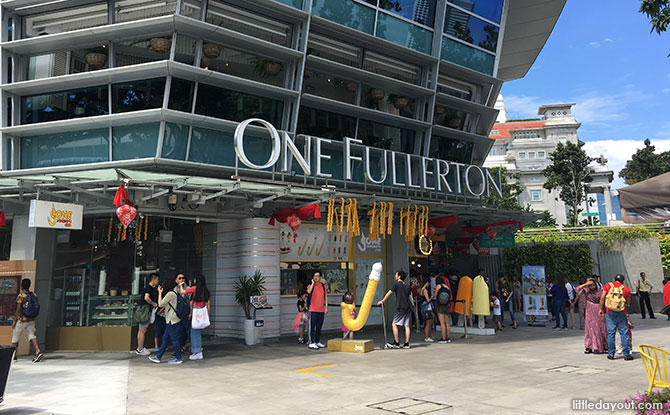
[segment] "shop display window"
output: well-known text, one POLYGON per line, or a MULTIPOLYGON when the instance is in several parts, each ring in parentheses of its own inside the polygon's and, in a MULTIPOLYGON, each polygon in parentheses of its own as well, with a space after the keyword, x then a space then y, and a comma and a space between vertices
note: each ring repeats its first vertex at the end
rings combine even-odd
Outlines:
POLYGON ((4 276, 0 278, 0 325, 11 325, 13 320, 17 305, 17 297, 19 293, 20 280, 22 279, 18 276, 4 276))
POLYGON ((318 271, 322 273, 323 279, 328 285, 328 294, 334 295, 343 294, 349 290, 349 281, 348 268, 342 266, 343 262, 283 262, 280 264, 281 272, 280 295, 296 295, 301 290, 307 290, 307 286, 311 283, 314 273, 318 271))

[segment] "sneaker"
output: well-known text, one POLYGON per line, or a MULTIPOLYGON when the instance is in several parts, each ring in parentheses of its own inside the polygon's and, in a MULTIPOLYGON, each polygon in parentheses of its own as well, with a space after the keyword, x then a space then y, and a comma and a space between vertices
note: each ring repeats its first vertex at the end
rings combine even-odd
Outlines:
POLYGON ((616 354, 621 355, 623 355, 623 350, 617 350, 616 354))
POLYGON ((151 353, 148 349, 144 348, 140 349, 136 349, 136 354, 139 356, 147 356, 151 354, 151 353))
POLYGON ((552 329, 555 331, 561 330, 560 329, 560 327, 557 326, 552 329))
POLYGON ((397 349, 401 347, 400 346, 399 342, 395 342, 391 343, 391 345, 392 347, 397 349))
POLYGON ((613 354, 608 354, 607 357, 607 359, 612 360, 616 359, 615 358, 613 354))
POLYGON ((565 326, 561 329, 564 331, 565 331, 569 330, 567 326, 565 326))
POLYGON ((438 343, 443 344, 445 344, 449 342, 449 340, 447 339, 440 339, 438 342, 438 343))
POLYGON ((427 342, 434 342, 434 339, 429 337, 430 338, 425 338, 424 341, 427 342))
POLYGON ((624 359, 625 360, 627 361, 634 360, 634 358, 632 354, 629 354, 625 356, 624 359))
POLYGON ((32 361, 36 363, 41 361, 43 357, 43 354, 40 352, 35 355, 32 361))
POLYGON ((175 358, 175 359, 169 361, 168 363, 171 364, 181 364, 184 362, 181 360, 179 360, 175 358))
POLYGON ((319 349, 318 345, 314 343, 310 343, 308 346, 309 349, 319 349))
POLYGON ((298 338, 298 343, 302 344, 304 343, 304 339, 302 338, 298 338))
POLYGON ((153 350, 154 352, 158 352, 159 351, 159 347, 154 347, 153 350))
POLYGON ((153 355, 149 357, 149 360, 152 362, 157 363, 161 363, 160 359, 158 359, 155 355, 154 357, 153 355))
POLYGON ((195 353, 190 355, 189 358, 189 360, 201 360, 204 358, 202 352, 198 352, 200 353, 195 353))
POLYGON ((316 343, 316 346, 319 348, 325 348, 326 346, 319 342, 320 343, 316 343))
POLYGON ((406 343, 403 344, 402 348, 405 349, 410 349, 410 344, 406 342, 406 343))

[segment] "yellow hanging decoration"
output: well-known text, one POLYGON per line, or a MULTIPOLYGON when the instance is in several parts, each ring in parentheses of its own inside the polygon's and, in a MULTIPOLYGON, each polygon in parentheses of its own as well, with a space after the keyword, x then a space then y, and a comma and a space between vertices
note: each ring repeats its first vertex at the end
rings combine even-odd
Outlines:
POLYGON ((340 221, 338 225, 338 237, 342 233, 344 225, 344 221, 345 203, 345 199, 342 197, 340 197, 341 206, 340 207, 340 221))
POLYGON ((142 226, 142 216, 139 216, 136 226, 135 231, 135 239, 136 241, 140 239, 141 232, 142 226))
POLYGON ((354 231, 352 236, 359 236, 360 234, 360 227, 358 215, 358 208, 357 199, 353 199, 353 206, 352 210, 353 216, 353 227, 354 227, 353 231, 354 231))
POLYGON ((144 238, 145 242, 147 240, 148 232, 148 216, 145 216, 144 225, 144 238))
POLYGON ((379 232, 383 237, 385 240, 386 234, 386 213, 387 203, 385 202, 380 202, 381 208, 380 207, 379 222, 379 232))
POLYGON ((399 214, 400 230, 400 234, 403 235, 405 215, 405 208, 401 208, 399 214))
POLYGON ((378 204, 374 201, 372 209, 368 212, 368 216, 370 216, 369 235, 368 234, 369 240, 379 240, 379 226, 377 209, 376 205, 378 204))
POLYGON ((111 241, 111 235, 113 223, 113 217, 110 217, 108 228, 107 237, 107 242, 110 243, 111 241))
POLYGON ((118 229, 116 241, 119 242, 121 239, 121 234, 122 224, 119 224, 118 229))
POLYGON ((333 217, 335 213, 334 204, 334 199, 332 199, 328 201, 328 205, 327 224, 327 231, 331 233, 333 226, 333 217))
POLYGON ((387 230, 386 234, 390 235, 392 234, 393 214, 393 204, 392 202, 388 202, 388 211, 387 230))

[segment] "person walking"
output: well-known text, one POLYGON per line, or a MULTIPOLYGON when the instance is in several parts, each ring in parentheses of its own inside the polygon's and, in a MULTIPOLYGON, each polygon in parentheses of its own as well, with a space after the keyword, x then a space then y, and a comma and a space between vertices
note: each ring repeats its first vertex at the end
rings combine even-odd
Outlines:
MULTIPOLYGON (((189 287, 186 283, 186 278, 184 273, 178 272, 175 278, 175 293, 182 296, 186 301, 188 303, 190 303, 190 295, 186 291, 189 287)), ((187 344, 190 332, 190 315, 189 318, 181 319, 179 328, 180 342, 182 346, 182 353, 186 352, 186 344, 187 344)))
POLYGON ((410 349, 410 321, 411 317, 410 304, 410 290, 408 286, 405 282, 407 276, 404 270, 398 270, 395 275, 395 282, 392 288, 385 294, 384 298, 376 304, 380 306, 387 301, 391 294, 394 293, 396 300, 396 309, 392 323, 392 328, 395 342, 391 345, 395 348, 400 348, 399 339, 398 327, 404 327, 405 333, 405 342, 402 347, 405 349, 410 349))
POLYGON ((514 307, 514 292, 512 287, 505 277, 501 276, 498 282, 498 289, 500 293, 501 307, 502 305, 501 314, 501 323, 504 327, 504 311, 509 311, 513 326, 514 330, 518 328, 515 316, 514 307))
POLYGON ((420 303, 421 315, 424 324, 425 342, 433 342, 434 340, 431 335, 432 333, 432 326, 434 321, 433 312, 433 304, 432 302, 433 298, 432 294, 434 290, 431 286, 432 277, 424 276, 423 283, 420 293, 421 299, 420 303))
POLYGON ((563 330, 568 330, 566 313, 565 308, 566 304, 568 301, 568 295, 565 280, 563 277, 559 277, 556 283, 551 287, 550 291, 552 298, 552 308, 554 311, 554 315, 556 319, 556 324, 553 330, 561 330, 560 323, 562 316, 563 320, 563 330))
POLYGON ((514 312, 520 312, 523 310, 522 305, 522 299, 523 299, 520 281, 516 280, 513 284, 513 292, 514 308, 514 312))
POLYGON ((21 289, 16 301, 17 305, 12 325, 12 344, 15 349, 14 360, 18 360, 16 356, 21 334, 25 330, 28 335, 28 339, 32 344, 35 350, 35 354, 32 361, 36 363, 41 361, 43 356, 36 337, 36 320, 39 313, 39 305, 36 294, 30 290, 31 283, 30 279, 24 278, 21 282, 21 289))
POLYGON ((309 322, 309 349, 316 349, 323 348, 326 346, 320 342, 321 331, 324 320, 328 312, 327 287, 325 283, 322 280, 322 276, 320 271, 315 271, 311 284, 307 287, 307 291, 311 298, 309 306, 310 315, 309 322))
POLYGON ((576 295, 575 288, 570 281, 566 281, 565 286, 568 298, 568 300, 566 303, 566 308, 570 315, 571 323, 571 329, 574 330, 575 328, 575 301, 576 295))
MULTIPOLYGON (((206 308, 208 317, 210 313, 210 293, 207 287, 206 281, 204 275, 197 275, 195 281, 195 285, 190 287, 185 290, 185 294, 192 294, 191 307, 191 316, 194 316, 194 309, 206 308)), ((203 360, 202 347, 202 333, 203 329, 199 329, 193 328, 192 322, 190 326, 191 344, 191 355, 189 356, 189 360, 203 360)))
POLYGON ((605 318, 599 313, 600 309, 600 298, 602 294, 602 289, 598 288, 595 278, 589 278, 587 281, 577 287, 578 297, 578 301, 584 303, 585 314, 584 327, 584 340, 585 348, 584 353, 588 354, 592 353, 597 354, 605 353, 607 349, 607 331, 605 318))
POLYGON ((444 276, 440 276, 434 294, 437 304, 437 314, 440 325, 441 333, 441 337, 438 343, 446 344, 447 343, 451 343, 450 334, 450 328, 449 315, 451 310, 450 305, 454 303, 451 301, 452 297, 448 279, 444 276))
MULTIPOLYGON (((149 326, 155 322, 156 315, 158 304, 158 289, 157 289, 160 279, 159 274, 155 273, 152 273, 149 278, 149 283, 143 292, 142 301, 145 305, 151 307, 150 319, 144 323, 140 323, 138 327, 137 338, 137 348, 135 352, 139 356, 145 356, 150 355, 151 352, 145 348, 145 336, 149 326)), ((154 346, 157 346, 156 341, 154 346)))
POLYGON ((599 312, 600 316, 606 315, 606 323, 608 338, 608 359, 613 360, 616 348, 615 335, 618 330, 623 347, 624 360, 633 360, 630 347, 628 320, 626 311, 627 307, 630 303, 630 289, 623 284, 625 277, 621 274, 616 274, 614 282, 606 283, 600 298, 600 308, 599 312))
POLYGON ((169 339, 173 346, 175 354, 175 358, 167 363, 172 364, 179 364, 183 363, 182 358, 182 346, 180 339, 181 322, 176 312, 177 304, 177 293, 175 290, 177 286, 175 279, 167 279, 158 288, 158 305, 165 309, 166 329, 163 337, 161 346, 156 355, 149 356, 149 360, 155 363, 161 363, 161 359, 167 348, 168 344, 169 339))
POLYGON ((646 319, 646 314, 645 305, 649 313, 650 319, 656 319, 650 301, 650 294, 654 286, 646 278, 646 272, 640 272, 640 278, 637 282, 637 293, 639 296, 639 302, 641 313, 642 319, 646 319))

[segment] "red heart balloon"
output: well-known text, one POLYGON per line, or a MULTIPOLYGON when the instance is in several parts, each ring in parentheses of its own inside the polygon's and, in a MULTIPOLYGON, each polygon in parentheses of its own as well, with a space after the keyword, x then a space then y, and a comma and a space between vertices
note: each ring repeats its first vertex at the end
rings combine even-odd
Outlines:
POLYGON ((135 207, 125 204, 117 208, 116 212, 117 216, 123 225, 127 226, 133 221, 137 214, 137 210, 135 207))
POLYGON ((302 221, 295 213, 287 217, 286 222, 291 229, 293 230, 294 234, 293 242, 295 243, 296 241, 296 232, 299 227, 300 227, 302 221))
POLYGON ((427 228, 426 229, 425 234, 424 234, 427 239, 429 239, 435 234, 436 230, 436 228, 432 225, 429 224, 427 228))

